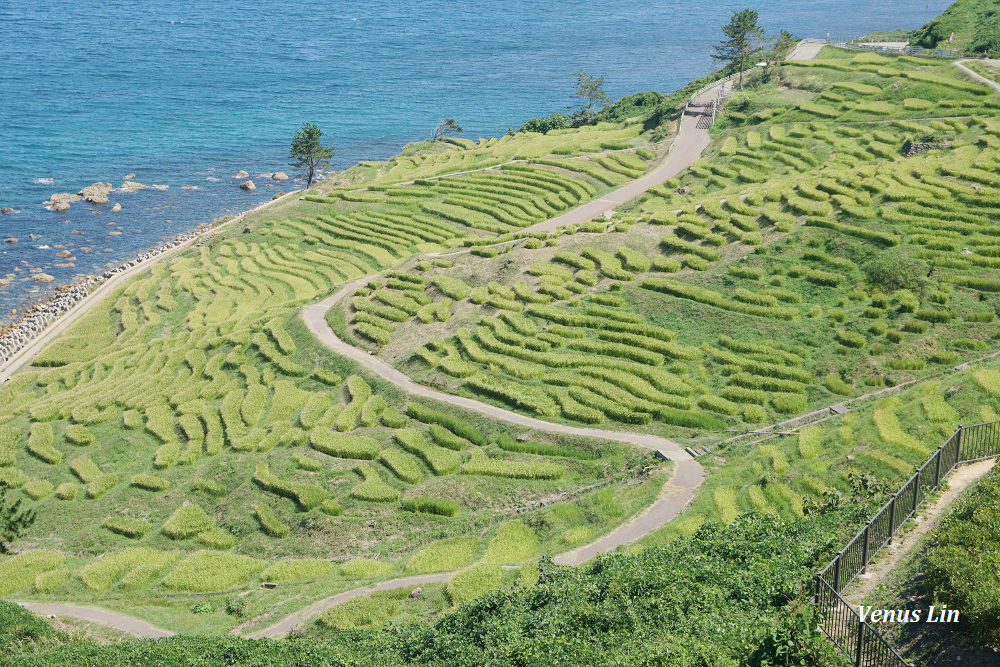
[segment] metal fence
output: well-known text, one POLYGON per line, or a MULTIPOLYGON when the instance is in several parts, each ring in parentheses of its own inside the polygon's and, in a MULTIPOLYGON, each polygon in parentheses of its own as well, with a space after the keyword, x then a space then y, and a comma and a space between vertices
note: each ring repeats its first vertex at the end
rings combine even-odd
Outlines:
POLYGON ((919 47, 901 46, 887 46, 883 44, 875 44, 851 41, 844 41, 828 38, 827 44, 834 47, 849 50, 874 52, 891 55, 908 55, 934 58, 951 59, 958 59, 963 57, 962 51, 955 49, 928 49, 919 47))
POLYGON ((840 595, 866 568, 880 550, 892 542, 893 537, 930 494, 939 488, 941 481, 959 464, 1000 456, 1000 421, 958 428, 915 472, 891 498, 817 576, 815 596, 824 633, 845 653, 854 658, 856 665, 866 667, 892 667, 908 665, 873 627, 862 621, 856 610, 840 595))

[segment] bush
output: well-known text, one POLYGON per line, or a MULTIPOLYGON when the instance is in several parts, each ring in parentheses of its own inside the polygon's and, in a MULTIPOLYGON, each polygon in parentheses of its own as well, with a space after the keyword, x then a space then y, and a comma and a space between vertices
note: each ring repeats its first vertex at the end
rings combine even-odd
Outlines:
POLYGON ((422 496, 403 498, 401 503, 401 507, 406 510, 417 512, 433 514, 449 517, 457 515, 460 510, 459 504, 453 500, 440 498, 434 498, 422 496))
POLYGON ((928 270, 927 265, 923 262, 905 255, 900 249, 889 249, 877 253, 861 266, 870 283, 888 292, 905 289, 918 292, 922 289, 928 270))
POLYGON ((544 117, 538 117, 532 118, 527 121, 519 128, 518 132, 535 132, 545 134, 554 129, 565 129, 573 127, 572 120, 567 114, 561 113, 557 113, 544 117))

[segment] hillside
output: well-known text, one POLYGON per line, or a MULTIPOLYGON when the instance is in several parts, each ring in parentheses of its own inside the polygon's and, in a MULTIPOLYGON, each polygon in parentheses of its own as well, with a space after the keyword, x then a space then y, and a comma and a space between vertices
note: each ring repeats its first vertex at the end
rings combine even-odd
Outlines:
POLYGON ((910 44, 926 48, 955 48, 993 58, 1000 57, 1000 3, 995 0, 955 0, 942 14, 910 34, 910 44), (953 40, 949 41, 954 32, 953 40))
POLYGON ((279 644, 181 639, 111 648, 72 644, 26 664, 119 663, 245 655, 248 660, 479 663, 564 651, 567 661, 622 665, 637 658, 705 665, 718 649, 734 662, 763 662, 787 634, 815 663, 822 648, 799 613, 815 567, 845 535, 959 423, 994 420, 1000 407, 996 294, 1000 291, 1000 97, 946 62, 824 49, 817 58, 760 71, 722 107, 701 160, 595 221, 559 224, 581 206, 609 206, 616 189, 661 169, 686 95, 627 97, 596 125, 485 139, 415 144, 387 163, 363 163, 329 182, 230 225, 118 287, 0 389, 0 481, 38 512, 38 520, 0 563, 0 596, 101 605, 173 631, 206 636, 257 632, 318 600, 378 581, 437 573, 410 602, 411 586, 353 600, 306 619, 308 639, 279 644), (591 543, 677 489, 679 475, 693 466, 709 472, 684 516, 612 556, 575 570, 537 561, 591 543), (751 439, 740 435, 799 416, 807 421, 789 437, 751 439), (440 392, 441 401, 406 394, 399 375, 440 392), (338 355, 319 334, 328 326, 356 355, 338 355), (573 644, 560 644, 582 624, 593 630, 573 644), (708 449, 693 465, 682 446, 708 449), (305 322, 304 314, 329 307, 324 320, 305 322))

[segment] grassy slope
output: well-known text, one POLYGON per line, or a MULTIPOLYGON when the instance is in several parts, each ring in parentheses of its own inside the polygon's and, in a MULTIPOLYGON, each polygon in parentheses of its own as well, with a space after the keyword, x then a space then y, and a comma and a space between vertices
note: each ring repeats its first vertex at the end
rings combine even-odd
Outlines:
POLYGON ((1000 4, 995 0, 955 0, 942 14, 911 33, 910 38, 911 44, 927 48, 947 48, 966 49, 973 40, 977 30, 981 28, 983 23, 997 20, 1000 4), (949 44, 948 39, 952 32, 955 32, 953 44, 949 44))

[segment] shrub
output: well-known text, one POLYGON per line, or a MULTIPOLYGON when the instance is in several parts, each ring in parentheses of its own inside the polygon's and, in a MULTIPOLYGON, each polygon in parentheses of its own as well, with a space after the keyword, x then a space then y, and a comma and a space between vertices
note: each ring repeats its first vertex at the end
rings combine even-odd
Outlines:
POLYGON ((254 506, 254 516, 258 521, 263 532, 268 535, 275 538, 282 538, 287 537, 290 531, 289 527, 282 522, 280 520, 269 505, 261 503, 254 506))
POLYGON ((927 266, 924 262, 910 257, 899 250, 886 250, 876 254, 862 265, 862 269, 872 284, 888 292, 905 289, 907 290, 920 291, 928 271, 927 266))
POLYGON ((423 573, 454 570, 464 565, 473 555, 479 544, 479 539, 471 536, 444 539, 432 542, 415 553, 406 564, 404 569, 408 573, 423 573))
POLYGON ((170 589, 203 592, 226 590, 251 578, 267 566, 267 562, 246 556, 217 551, 198 551, 178 563, 163 579, 163 585, 170 589))
POLYGON ((328 431, 313 431, 310 435, 310 443, 313 448, 328 455, 340 458, 372 460, 378 456, 381 448, 381 443, 373 437, 349 435, 328 431))
POLYGON ((406 510, 417 512, 433 514, 449 517, 457 515, 460 510, 459 504, 453 500, 441 498, 435 498, 423 496, 404 498, 401 503, 401 507, 406 510))
POLYGON ((104 520, 101 526, 115 533, 133 539, 138 539, 144 536, 152 528, 148 521, 141 519, 112 517, 104 520))

